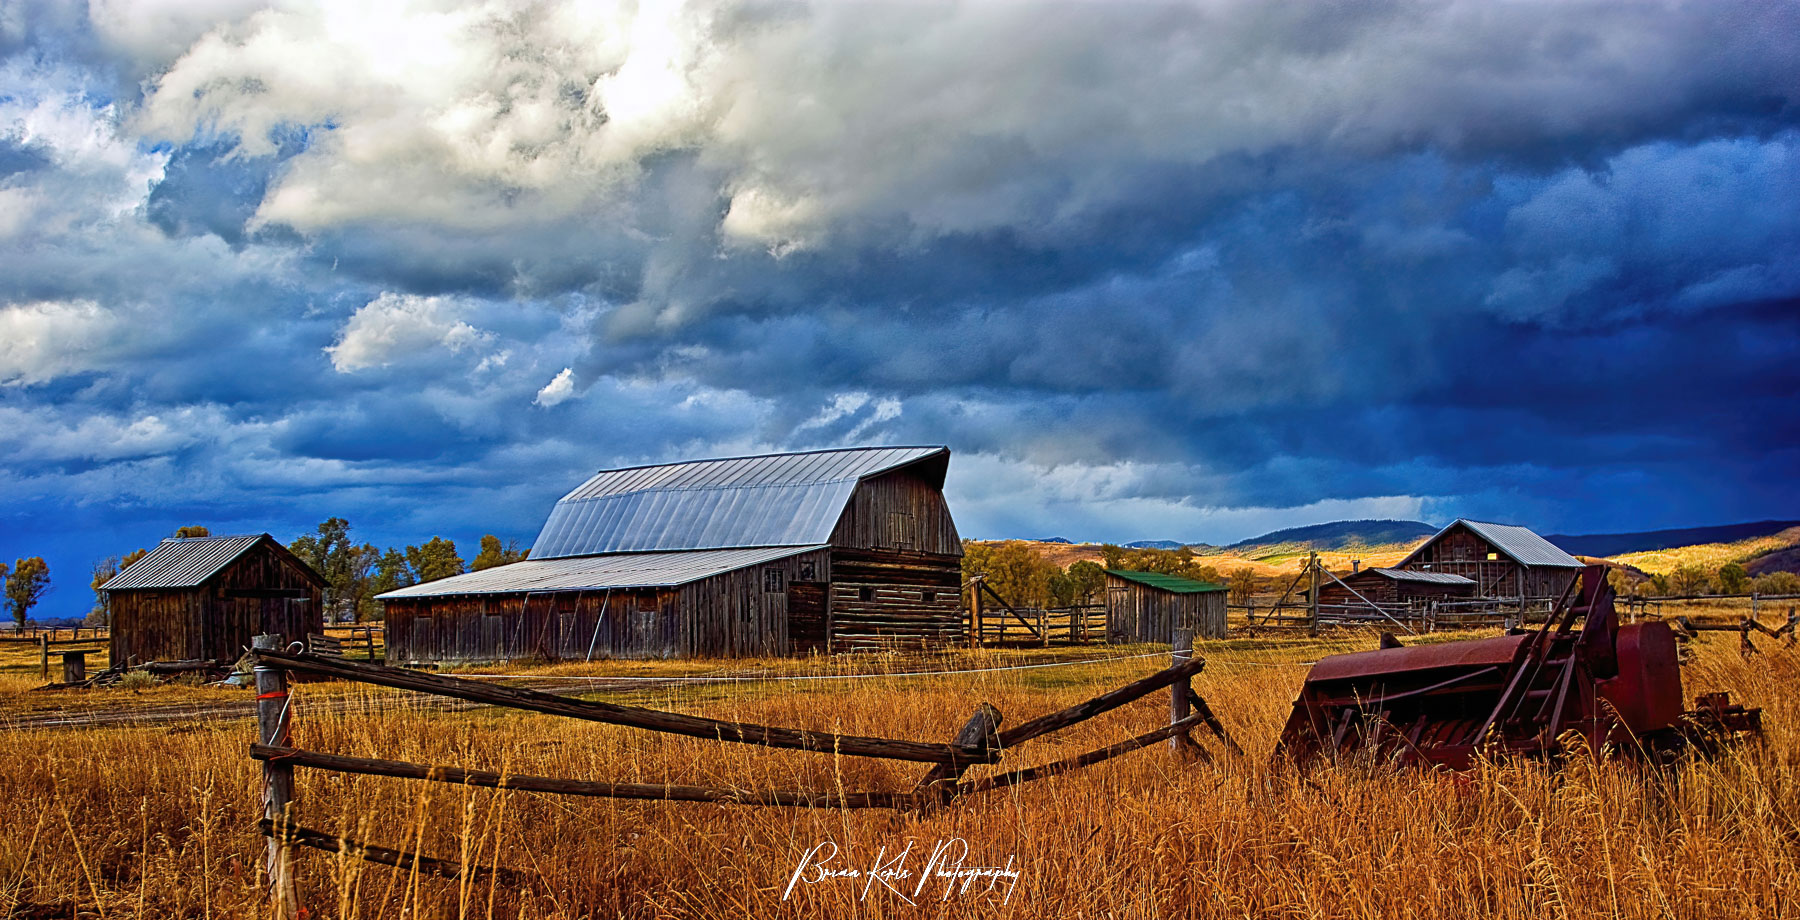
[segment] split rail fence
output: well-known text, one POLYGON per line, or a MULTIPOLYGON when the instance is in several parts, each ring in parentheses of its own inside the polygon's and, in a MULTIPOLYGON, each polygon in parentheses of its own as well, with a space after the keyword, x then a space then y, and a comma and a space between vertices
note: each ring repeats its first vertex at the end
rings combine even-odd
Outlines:
POLYGON ((518 873, 504 868, 477 866, 359 842, 297 824, 292 815, 296 768, 514 790, 616 799, 699 802, 798 808, 928 810, 949 805, 966 795, 1023 784, 1103 762, 1166 740, 1179 755, 1209 761, 1213 755, 1190 736, 1196 727, 1211 731, 1229 753, 1242 754, 1204 699, 1192 689, 1191 678, 1202 670, 1205 660, 1193 655, 1191 633, 1177 637, 1169 667, 1073 706, 1001 730, 1002 714, 985 701, 947 744, 871 737, 736 722, 582 699, 310 653, 271 634, 254 638, 253 660, 257 694, 258 739, 249 754, 262 763, 263 801, 262 833, 269 838, 265 866, 277 917, 294 918, 299 912, 292 848, 307 847, 359 857, 371 862, 449 878, 493 874, 509 883, 527 881, 518 873), (728 743, 896 760, 931 765, 914 787, 898 791, 749 790, 718 787, 614 782, 523 775, 346 755, 295 748, 289 678, 293 674, 339 679, 520 710, 728 743), (1118 743, 1070 757, 966 781, 962 775, 973 766, 997 764, 1009 749, 1081 723, 1165 688, 1171 690, 1168 724, 1118 743))

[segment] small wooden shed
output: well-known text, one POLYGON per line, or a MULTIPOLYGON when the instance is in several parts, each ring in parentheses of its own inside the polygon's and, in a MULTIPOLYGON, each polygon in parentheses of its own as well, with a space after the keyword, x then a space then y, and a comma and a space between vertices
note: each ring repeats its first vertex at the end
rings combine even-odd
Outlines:
POLYGON ((325 580, 315 571, 268 534, 165 539, 155 550, 118 573, 101 587, 111 596, 110 661, 236 660, 257 634, 276 633, 297 641, 323 630, 322 596, 325 580))
POLYGON ((1406 604, 1411 602, 1473 597, 1477 586, 1474 580, 1464 576, 1445 572, 1417 571, 1388 568, 1373 568, 1342 576, 1338 582, 1329 581, 1320 588, 1320 604, 1325 605, 1356 605, 1364 600, 1380 604, 1406 604))
POLYGON ((1166 574, 1123 570, 1106 570, 1108 641, 1114 643, 1147 642, 1172 643, 1177 625, 1184 625, 1192 629, 1196 638, 1223 638, 1226 633, 1226 586, 1166 574))

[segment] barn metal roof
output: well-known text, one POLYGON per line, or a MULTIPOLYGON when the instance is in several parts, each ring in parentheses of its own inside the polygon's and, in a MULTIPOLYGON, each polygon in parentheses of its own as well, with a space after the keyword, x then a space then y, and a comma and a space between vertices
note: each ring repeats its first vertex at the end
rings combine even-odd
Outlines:
POLYGON ((1375 568, 1368 570, 1394 580, 1441 584, 1476 584, 1473 580, 1463 576, 1449 573, 1382 568, 1375 568))
POLYGON ((530 552, 535 560, 625 552, 812 545, 826 543, 859 480, 933 459, 920 471, 941 488, 949 450, 940 446, 855 448, 695 461, 601 471, 557 502, 530 552))
POLYGON ((673 587, 737 569, 753 566, 823 548, 816 546, 620 554, 552 559, 530 559, 386 592, 376 597, 381 600, 462 595, 673 587))
POLYGON ((1107 569, 1106 573, 1131 581, 1174 593, 1196 593, 1228 590, 1226 586, 1159 573, 1107 569))
POLYGON ((1458 519, 1441 530, 1402 561, 1397 567, 1404 567, 1447 533, 1458 526, 1465 526, 1504 554, 1526 567, 1584 568, 1583 563, 1526 527, 1462 519, 1458 519))
POLYGON ((121 571, 101 587, 106 591, 195 587, 202 584, 260 541, 274 538, 267 534, 165 539, 149 554, 121 571))

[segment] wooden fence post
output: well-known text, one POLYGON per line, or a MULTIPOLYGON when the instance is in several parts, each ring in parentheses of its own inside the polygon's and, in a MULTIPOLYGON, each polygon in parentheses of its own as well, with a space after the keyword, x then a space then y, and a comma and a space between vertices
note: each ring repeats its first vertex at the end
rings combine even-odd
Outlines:
POLYGON ((1309 619, 1310 633, 1315 636, 1319 634, 1319 597, 1321 582, 1319 575, 1319 566, 1317 552, 1309 553, 1308 570, 1310 581, 1309 604, 1309 619))
POLYGON ((85 660, 85 653, 78 651, 64 652, 62 656, 63 670, 63 683, 68 684, 74 684, 86 681, 85 660))
POLYGON ((48 636, 41 632, 39 634, 39 640, 41 656, 41 678, 47 680, 49 675, 49 643, 48 636))
POLYGON ((982 608, 983 603, 982 594, 982 576, 976 575, 970 579, 971 600, 970 613, 971 611, 970 641, 971 647, 978 648, 982 646, 984 638, 983 632, 984 628, 982 608))
MULTIPOLYGON (((275 915, 282 920, 290 920, 298 915, 298 901, 292 870, 292 856, 288 841, 287 812, 293 797, 293 768, 289 765, 266 759, 263 763, 263 790, 264 818, 272 822, 271 835, 267 845, 265 863, 275 915)), ((257 713, 260 742, 265 745, 284 748, 292 747, 287 672, 259 657, 253 667, 257 693, 257 713)), ((283 637, 278 634, 266 634, 253 637, 253 650, 281 650, 283 637)))
MULTIPOLYGON (((957 781, 972 763, 943 763, 934 766, 916 786, 913 792, 915 807, 926 810, 950 803, 955 794, 957 781)), ((1003 717, 997 708, 985 701, 952 739, 952 744, 960 748, 968 749, 979 757, 998 747, 997 731, 1003 717)))
MULTIPOLYGON (((1170 685, 1170 723, 1175 724, 1188 718, 1190 714, 1191 677, 1183 676, 1170 685)), ((1186 663, 1193 658, 1193 627, 1186 625, 1179 625, 1174 629, 1171 667, 1176 667, 1186 663)), ((1186 731, 1169 737, 1170 751, 1178 756, 1190 756, 1199 747, 1186 731)))

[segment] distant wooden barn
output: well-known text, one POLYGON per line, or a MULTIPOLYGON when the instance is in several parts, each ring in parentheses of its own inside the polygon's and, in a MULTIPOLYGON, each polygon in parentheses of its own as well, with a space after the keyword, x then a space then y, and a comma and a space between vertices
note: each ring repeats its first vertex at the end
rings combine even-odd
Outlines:
POLYGON ((1438 532, 1394 567, 1399 571, 1459 575, 1474 582, 1473 596, 1483 598, 1503 598, 1553 602, 1561 597, 1583 568, 1584 564, 1526 527, 1459 519, 1438 532))
POLYGON ((1372 568, 1342 576, 1340 582, 1328 580, 1319 590, 1321 605, 1354 605, 1365 601, 1380 604, 1404 604, 1473 597, 1477 587, 1476 582, 1470 578, 1452 573, 1391 568, 1372 568))
POLYGON ((1179 624, 1193 629, 1195 638, 1223 638, 1226 633, 1226 587, 1166 574, 1108 569, 1106 573, 1106 594, 1108 641, 1112 643, 1150 642, 1170 643, 1179 624))
POLYGON ((958 641, 965 635, 960 603, 960 540, 942 493, 950 451, 941 447, 883 447, 708 460, 602 471, 570 492, 552 510, 526 561, 383 593, 388 655, 391 662, 781 655, 891 644, 932 645, 958 641))
POLYGON ((236 660, 257 634, 276 633, 297 641, 322 630, 324 578, 267 533, 258 535, 165 539, 156 549, 118 573, 100 588, 109 594, 111 661, 236 660))

